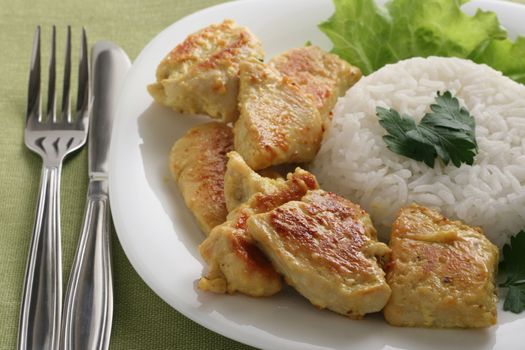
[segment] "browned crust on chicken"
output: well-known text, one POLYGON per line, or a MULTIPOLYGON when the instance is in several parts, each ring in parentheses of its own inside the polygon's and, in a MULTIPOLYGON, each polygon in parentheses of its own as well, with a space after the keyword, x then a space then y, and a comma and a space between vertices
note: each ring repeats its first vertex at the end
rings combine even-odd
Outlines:
POLYGON ((269 210, 288 201, 301 198, 308 190, 318 188, 317 182, 312 174, 298 168, 293 174, 289 174, 286 182, 280 182, 277 187, 269 193, 256 193, 247 202, 230 213, 226 222, 213 229, 209 237, 199 246, 199 250, 208 266, 208 272, 199 282, 199 289, 220 293, 233 293, 238 292, 252 296, 268 296, 277 293, 281 288, 281 281, 280 277, 263 253, 259 249, 247 231, 246 222, 251 215, 269 210))
POLYGON ((264 55, 260 41, 246 28, 238 25, 233 20, 226 20, 219 24, 213 24, 190 35, 170 52, 166 56, 159 65, 156 72, 156 83, 149 85, 148 90, 154 99, 158 102, 182 113, 197 114, 205 114, 225 122, 235 121, 239 114, 237 107, 237 99, 239 87, 239 63, 249 58, 262 59, 264 55))
POLYGON ((494 281, 496 274, 498 258, 498 249, 484 235, 481 229, 469 226, 457 221, 453 221, 430 209, 416 205, 402 208, 392 227, 390 246, 392 250, 392 262, 388 265, 387 280, 392 289, 392 296, 384 311, 385 319, 391 324, 401 326, 460 328, 473 328, 486 327, 496 323, 496 307, 497 299, 494 281))
POLYGON ((298 168, 292 176, 289 176, 285 186, 276 191, 267 194, 259 193, 255 195, 250 201, 250 206, 256 213, 264 213, 290 201, 300 199, 309 190, 316 189, 319 187, 315 176, 308 172, 298 168))
POLYGON ((246 219, 252 214, 248 208, 239 208, 229 215, 229 220, 212 230, 209 237, 199 246, 199 252, 208 265, 208 270, 205 276, 200 279, 198 285, 201 290, 219 293, 227 293, 232 294, 238 292, 257 297, 273 295, 281 290, 281 279, 269 261, 253 242, 251 238, 246 231, 246 219))
POLYGON ((278 188, 284 182, 284 178, 272 178, 258 174, 248 166, 242 157, 237 152, 233 151, 228 154, 228 161, 224 181, 224 190, 227 209, 230 212, 246 202, 253 195, 258 192, 265 193, 270 193, 278 188))
POLYGON ((232 149, 233 137, 231 128, 224 124, 213 122, 199 125, 191 129, 173 145, 170 155, 170 171, 180 190, 187 206, 191 210, 205 234, 209 233, 212 228, 224 222, 228 213, 226 207, 224 195, 224 176, 226 169, 227 158, 226 154, 232 149))
POLYGON ((237 234, 232 236, 231 245, 232 250, 243 263, 249 271, 265 274, 270 277, 274 278, 278 278, 276 271, 272 267, 270 262, 266 257, 254 243, 250 236, 246 234, 247 226, 246 228, 247 221, 250 215, 250 211, 246 210, 241 210, 239 214, 232 223, 238 231, 237 234))
POLYGON ((315 107, 312 97, 304 92, 291 82, 289 78, 281 76, 278 72, 262 63, 254 60, 243 62, 240 67, 240 79, 239 104, 240 116, 234 127, 234 149, 241 154, 251 168, 257 170, 284 163, 298 163, 311 161, 317 153, 322 139, 323 125, 319 112, 315 107))
POLYGON ((311 256, 316 265, 332 270, 337 273, 360 272, 372 268, 372 262, 363 258, 361 251, 364 245, 368 243, 369 237, 365 235, 365 228, 357 219, 366 213, 354 204, 332 193, 316 197, 319 201, 296 207, 278 207, 270 213, 270 224, 275 230, 287 251, 294 255, 311 256), (329 236, 320 237, 324 233, 319 230, 320 224, 329 232, 329 236))
POLYGON ((357 205, 333 193, 318 190, 309 192, 299 201, 291 201, 267 213, 253 216, 248 221, 249 232, 269 258, 276 269, 285 276, 286 281, 293 286, 319 308, 326 308, 353 318, 360 318, 366 313, 380 311, 386 303, 390 295, 390 289, 384 280, 384 273, 379 265, 378 260, 389 253, 388 247, 382 243, 377 242, 375 230, 372 225, 368 214, 357 205))
POLYGON ((331 119, 331 111, 337 101, 338 97, 344 95, 346 91, 358 81, 362 75, 360 70, 340 58, 336 55, 326 52, 315 46, 305 46, 307 47, 293 48, 273 58, 269 64, 291 80, 291 82, 299 87, 305 92, 313 96, 314 102, 325 122, 325 128, 331 119))
POLYGON ((232 67, 238 69, 239 62, 237 57, 242 53, 239 51, 247 45, 253 45, 251 42, 255 40, 254 36, 245 27, 241 27, 231 20, 224 20, 222 23, 210 25, 197 32, 190 35, 180 44, 167 54, 164 60, 167 64, 159 67, 156 73, 157 80, 161 80, 169 77, 171 68, 187 63, 195 64, 196 69, 214 69, 218 67, 232 67), (205 50, 210 47, 215 47, 214 51, 206 52, 205 50))

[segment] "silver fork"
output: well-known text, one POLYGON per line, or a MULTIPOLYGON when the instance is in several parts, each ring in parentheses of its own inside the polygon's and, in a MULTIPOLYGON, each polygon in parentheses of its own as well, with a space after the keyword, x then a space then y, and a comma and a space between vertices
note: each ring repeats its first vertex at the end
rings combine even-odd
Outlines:
POLYGON ((68 26, 65 59, 61 115, 59 119, 55 110, 56 50, 56 30, 53 25, 49 74, 47 108, 46 116, 42 116, 40 104, 40 26, 36 28, 31 60, 25 133, 25 143, 27 147, 42 157, 43 164, 37 205, 23 289, 18 336, 18 349, 58 349, 62 302, 62 278, 60 232, 60 179, 62 163, 65 156, 78 149, 86 142, 90 101, 87 42, 84 28, 81 40, 76 117, 74 121, 71 116, 69 95, 71 68, 71 28, 68 26))

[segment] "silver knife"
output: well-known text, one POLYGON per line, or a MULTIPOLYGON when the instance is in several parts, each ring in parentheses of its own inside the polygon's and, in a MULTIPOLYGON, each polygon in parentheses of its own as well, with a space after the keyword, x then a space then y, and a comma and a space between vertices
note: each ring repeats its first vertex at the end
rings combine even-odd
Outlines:
POLYGON ((60 348, 68 350, 91 349, 103 350, 108 348, 111 330, 113 309, 113 294, 110 243, 110 214, 108 196, 108 155, 112 125, 118 94, 125 76, 131 65, 129 58, 121 48, 109 41, 99 41, 92 48, 93 99, 92 118, 90 122, 88 141, 89 153, 89 184, 83 225, 67 289, 63 315, 60 348))

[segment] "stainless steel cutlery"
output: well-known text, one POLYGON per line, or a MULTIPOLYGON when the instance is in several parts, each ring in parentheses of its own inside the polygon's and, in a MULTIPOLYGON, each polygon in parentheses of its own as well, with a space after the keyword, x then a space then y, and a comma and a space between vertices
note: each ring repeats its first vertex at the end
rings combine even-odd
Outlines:
POLYGON ((31 59, 25 133, 25 143, 27 147, 41 156, 43 162, 38 199, 23 289, 19 326, 18 350, 33 349, 43 350, 54 349, 107 349, 109 345, 113 310, 113 293, 110 242, 110 214, 108 196, 108 156, 112 123, 118 91, 131 64, 124 51, 111 42, 102 41, 95 44, 92 53, 92 78, 90 80, 86 32, 82 30, 78 76, 78 92, 76 109, 73 116, 70 111, 71 51, 71 28, 67 27, 62 100, 60 114, 56 113, 55 103, 56 77, 56 28, 52 26, 51 47, 46 113, 42 115, 40 102, 41 86, 41 28, 36 28, 31 59), (89 183, 83 227, 69 280, 65 303, 62 311, 62 285, 60 211, 60 179, 62 163, 66 156, 84 145, 88 136, 89 125, 89 183))
POLYGON ((108 155, 117 95, 127 72, 131 65, 126 53, 116 45, 107 41, 99 41, 94 46, 92 52, 93 99, 92 117, 90 125, 88 146, 89 158, 88 172, 89 182, 84 221, 78 246, 70 277, 65 303, 61 340, 61 348, 69 350, 86 349, 95 349, 100 350, 108 348, 111 329, 113 306, 113 294, 110 243, 110 216, 108 196, 108 155))
POLYGON ((57 115, 55 106, 56 64, 56 31, 54 26, 52 32, 48 87, 47 112, 42 114, 40 104, 41 78, 40 50, 40 27, 36 28, 31 60, 25 132, 24 136, 26 146, 40 156, 43 162, 38 199, 24 282, 19 325, 18 349, 57 349, 62 310, 62 278, 60 232, 60 182, 62 163, 66 156, 84 145, 88 131, 89 101, 89 78, 86 33, 82 31, 80 53, 77 106, 74 119, 70 111, 71 44, 71 30, 68 26, 67 34, 61 114, 57 115))

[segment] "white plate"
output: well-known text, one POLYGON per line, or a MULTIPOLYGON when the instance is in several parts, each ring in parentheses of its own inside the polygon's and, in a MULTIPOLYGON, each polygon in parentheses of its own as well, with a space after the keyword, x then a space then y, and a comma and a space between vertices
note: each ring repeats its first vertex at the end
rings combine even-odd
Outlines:
MULTIPOLYGON (((200 11, 173 24, 152 40, 139 55, 130 71, 120 98, 111 151, 110 182, 111 206, 115 225, 121 244, 133 266, 149 286, 171 306, 196 322, 220 334, 257 347, 275 349, 398 349, 435 349, 439 348, 470 349, 524 349, 525 314, 518 316, 500 310, 497 326, 484 330, 439 330, 399 328, 388 326, 378 314, 361 321, 354 321, 327 311, 319 311, 289 288, 274 297, 257 299, 243 296, 217 295, 198 291, 195 282, 201 275, 204 266, 196 248, 204 237, 182 200, 170 177, 167 164, 170 147, 188 128, 206 119, 185 118, 153 103, 146 91, 146 85, 154 81, 156 67, 165 54, 189 34, 210 24, 229 18, 249 27, 262 41, 268 58, 289 48, 302 46, 308 40, 326 49, 332 47, 316 25, 333 13, 333 6, 330 0, 246 0, 227 3, 200 11)), ((468 4, 471 13, 476 5, 496 11, 502 23, 513 34, 524 33, 525 6, 493 1, 484 1, 468 4)))

